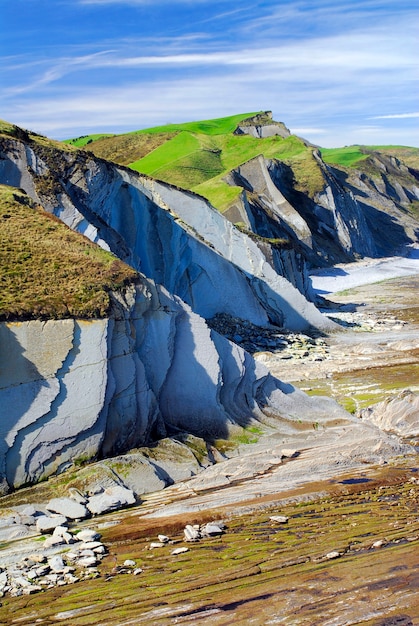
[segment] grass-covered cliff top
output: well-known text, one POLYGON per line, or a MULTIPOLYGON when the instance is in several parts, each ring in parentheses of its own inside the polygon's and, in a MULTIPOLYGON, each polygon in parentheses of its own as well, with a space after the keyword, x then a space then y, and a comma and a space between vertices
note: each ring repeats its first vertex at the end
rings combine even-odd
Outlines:
POLYGON ((362 169, 363 164, 375 151, 388 156, 393 156, 404 162, 407 165, 415 169, 419 169, 419 148, 405 146, 391 145, 382 146, 376 145, 370 145, 366 146, 360 145, 353 145, 340 148, 321 148, 321 154, 324 161, 333 165, 340 165, 346 167, 362 169))
POLYGON ((56 218, 39 207, 23 192, 15 188, 0 185, 0 320, 55 319, 68 317, 91 318, 106 317, 110 304, 109 292, 119 288, 135 279, 137 272, 78 233, 74 232, 56 218))
POLYGON ((265 125, 277 125, 284 129, 282 124, 272 120, 270 112, 240 114, 228 117, 181 124, 171 124, 120 135, 107 136, 93 135, 68 140, 73 146, 85 147, 96 155, 130 167, 135 170, 177 186, 191 190, 205 197, 221 211, 226 210, 242 191, 242 187, 232 187, 224 181, 225 176, 234 168, 261 154, 266 158, 279 159, 295 167, 294 171, 296 187, 311 194, 322 189, 323 181, 319 168, 312 156, 312 148, 294 134, 288 137, 274 136, 262 139, 246 134, 233 134, 238 126, 265 125))
POLYGON ((52 148, 56 148, 60 150, 74 151, 75 150, 74 146, 70 145, 54 140, 32 131, 21 128, 4 120, 0 119, 0 136, 8 137, 24 141, 28 143, 33 142, 41 146, 52 148))
MULTIPOLYGON (((233 204, 243 189, 230 185, 224 180, 230 171, 261 154, 268 159, 279 159, 291 168, 294 180, 294 188, 312 197, 324 188, 324 178, 320 167, 313 155, 313 146, 295 135, 285 136, 277 135, 261 139, 248 134, 233 134, 237 127, 275 125, 285 128, 282 123, 273 121, 271 112, 263 111, 221 118, 180 124, 170 124, 119 135, 88 135, 67 141, 73 146, 84 147, 98 156, 129 167, 142 173, 195 192, 207 198, 216 208, 223 211, 233 204)), ((371 166, 370 157, 376 152, 393 155, 412 167, 419 168, 419 149, 397 146, 347 146, 335 149, 321 149, 322 158, 328 163, 347 168, 364 169, 373 175, 377 172, 375 166, 371 166)))

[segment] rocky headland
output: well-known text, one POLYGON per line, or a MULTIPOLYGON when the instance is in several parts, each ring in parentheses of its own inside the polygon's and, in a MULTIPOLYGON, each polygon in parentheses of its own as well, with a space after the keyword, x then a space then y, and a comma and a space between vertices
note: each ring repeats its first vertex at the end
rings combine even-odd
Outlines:
MULTIPOLYGON (((289 166, 259 157, 231 173, 228 184, 243 185, 242 200, 223 215, 200 196, 6 124, 0 138, 0 179, 7 202, 0 216, 9 229, 24 207, 28 226, 35 209, 46 233, 67 227, 108 251, 102 260, 112 279, 96 294, 90 314, 73 314, 92 293, 92 285, 82 284, 81 295, 68 300, 45 286, 31 312, 21 295, 26 293, 25 275, 35 255, 29 236, 16 267, 8 270, 19 289, 19 311, 2 306, 0 327, 1 497, 0 536, 0 614, 9 623, 131 624, 136 623, 312 623, 314 605, 318 624, 412 625, 418 617, 414 582, 417 570, 408 550, 418 542, 417 453, 417 275, 336 294, 312 286, 308 267, 393 252, 415 240, 415 218, 405 208, 418 194, 413 171, 396 160, 379 161, 383 184, 352 175, 350 194, 342 174, 323 163, 315 148, 312 156, 323 187, 301 199, 302 187, 292 188, 289 166), (389 218, 395 229, 394 242, 379 233, 389 218), (360 394, 359 381, 379 372, 379 377, 360 394), (364 588, 351 573, 354 567, 364 568, 364 588), (379 590, 403 589, 390 603, 379 590), (393 192, 380 204, 391 179, 393 192)), ((270 120, 252 120, 238 129, 238 134, 288 138, 287 128, 270 120)), ((59 246, 47 258, 61 268, 59 246)), ((94 252, 83 243, 78 260, 94 252)), ((12 253, 5 240, 4 255, 12 253)))

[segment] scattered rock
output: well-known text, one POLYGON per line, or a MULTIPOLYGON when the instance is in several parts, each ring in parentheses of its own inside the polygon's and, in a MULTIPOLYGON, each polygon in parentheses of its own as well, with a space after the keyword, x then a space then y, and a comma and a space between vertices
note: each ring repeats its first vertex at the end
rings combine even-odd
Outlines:
POLYGON ((86 543, 88 542, 97 541, 100 539, 101 535, 97 532, 93 530, 89 529, 83 529, 82 531, 78 532, 76 536, 78 540, 86 543))
POLYGON ((48 564, 52 571, 56 573, 62 573, 66 567, 64 563, 63 558, 59 555, 55 555, 48 560, 48 564))
POLYGON ((136 563, 134 560, 128 559, 124 561, 124 566, 129 567, 135 567, 136 563))
POLYGON ((87 567, 87 568, 96 566, 98 563, 98 558, 95 556, 84 556, 78 560, 78 565, 82 567, 87 567))
POLYGON ((335 559, 340 557, 342 555, 337 551, 331 551, 325 555, 325 559, 328 560, 330 560, 335 559))
POLYGON ((185 553, 189 551, 189 548, 185 547, 178 547, 180 548, 176 548, 170 553, 173 555, 177 555, 185 553))
POLYGON ((202 536, 215 536, 223 534, 224 530, 219 524, 215 523, 208 523, 202 527, 200 532, 202 536))
POLYGON ((66 518, 74 520, 79 519, 83 519, 87 517, 89 513, 86 507, 82 503, 78 502, 71 498, 56 498, 49 501, 46 506, 47 510, 58 514, 65 515, 66 518))
POLYGON ((271 521, 282 524, 288 523, 289 518, 285 516, 271 516, 270 519, 271 521))
POLYGON ((98 515, 134 504, 136 501, 133 491, 121 486, 114 486, 106 489, 101 493, 90 497, 86 505, 90 512, 95 515, 98 515))
POLYGON ((195 527, 191 525, 187 525, 184 529, 184 537, 186 541, 196 541, 200 539, 201 537, 200 530, 195 527))
POLYGON ((37 531, 42 534, 46 532, 50 532, 52 533, 55 528, 59 526, 63 526, 67 523, 67 519, 65 516, 59 515, 52 517, 46 515, 42 515, 37 518, 36 525, 37 531))
POLYGON ((70 498, 78 503, 83 505, 87 503, 87 498, 77 489, 73 487, 72 487, 68 489, 69 496, 70 498))

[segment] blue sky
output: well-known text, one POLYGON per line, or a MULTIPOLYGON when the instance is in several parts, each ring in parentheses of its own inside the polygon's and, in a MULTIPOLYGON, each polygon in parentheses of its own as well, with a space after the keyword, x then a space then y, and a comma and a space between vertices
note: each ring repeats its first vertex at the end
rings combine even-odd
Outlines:
POLYGON ((0 0, 0 118, 58 139, 96 132, 123 132, 167 123, 205 119, 258 110, 272 110, 276 120, 284 122, 293 132, 327 148, 356 143, 419 145, 419 8, 416 0, 282 0, 261 2, 210 0, 0 0))

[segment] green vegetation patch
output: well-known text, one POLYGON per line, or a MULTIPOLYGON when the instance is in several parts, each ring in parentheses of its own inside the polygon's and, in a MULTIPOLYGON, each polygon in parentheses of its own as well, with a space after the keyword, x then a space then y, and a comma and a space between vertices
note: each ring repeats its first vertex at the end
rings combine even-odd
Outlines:
POLYGON ((106 138, 115 136, 109 134, 105 134, 92 134, 80 136, 76 138, 64 140, 63 143, 72 145, 76 147, 84 147, 96 141, 106 138))
POLYGON ((134 280, 137 274, 134 270, 78 233, 74 232, 55 217, 36 205, 25 193, 12 187, 0 186, 0 320, 8 320, 76 317, 83 318, 97 318, 106 316, 110 306, 110 291, 120 288, 134 280))
POLYGON ((375 151, 388 156, 393 156, 404 162, 408 166, 419 170, 419 148, 395 145, 353 145, 339 148, 321 148, 321 154, 324 161, 333 165, 338 165, 346 167, 357 168, 361 166, 363 161, 367 160, 375 151))
POLYGON ((242 121, 257 115, 257 111, 252 113, 236 114, 236 115, 208 120, 198 121, 179 124, 170 124, 137 131, 139 133, 150 133, 175 132, 188 131, 194 133, 200 133, 210 135, 217 135, 221 134, 232 133, 242 121))
POLYGON ((321 153, 323 160, 327 163, 334 165, 339 165, 347 167, 356 167, 359 162, 368 158, 369 154, 365 152, 363 147, 358 145, 348 146, 337 148, 328 149, 322 148, 321 153))

